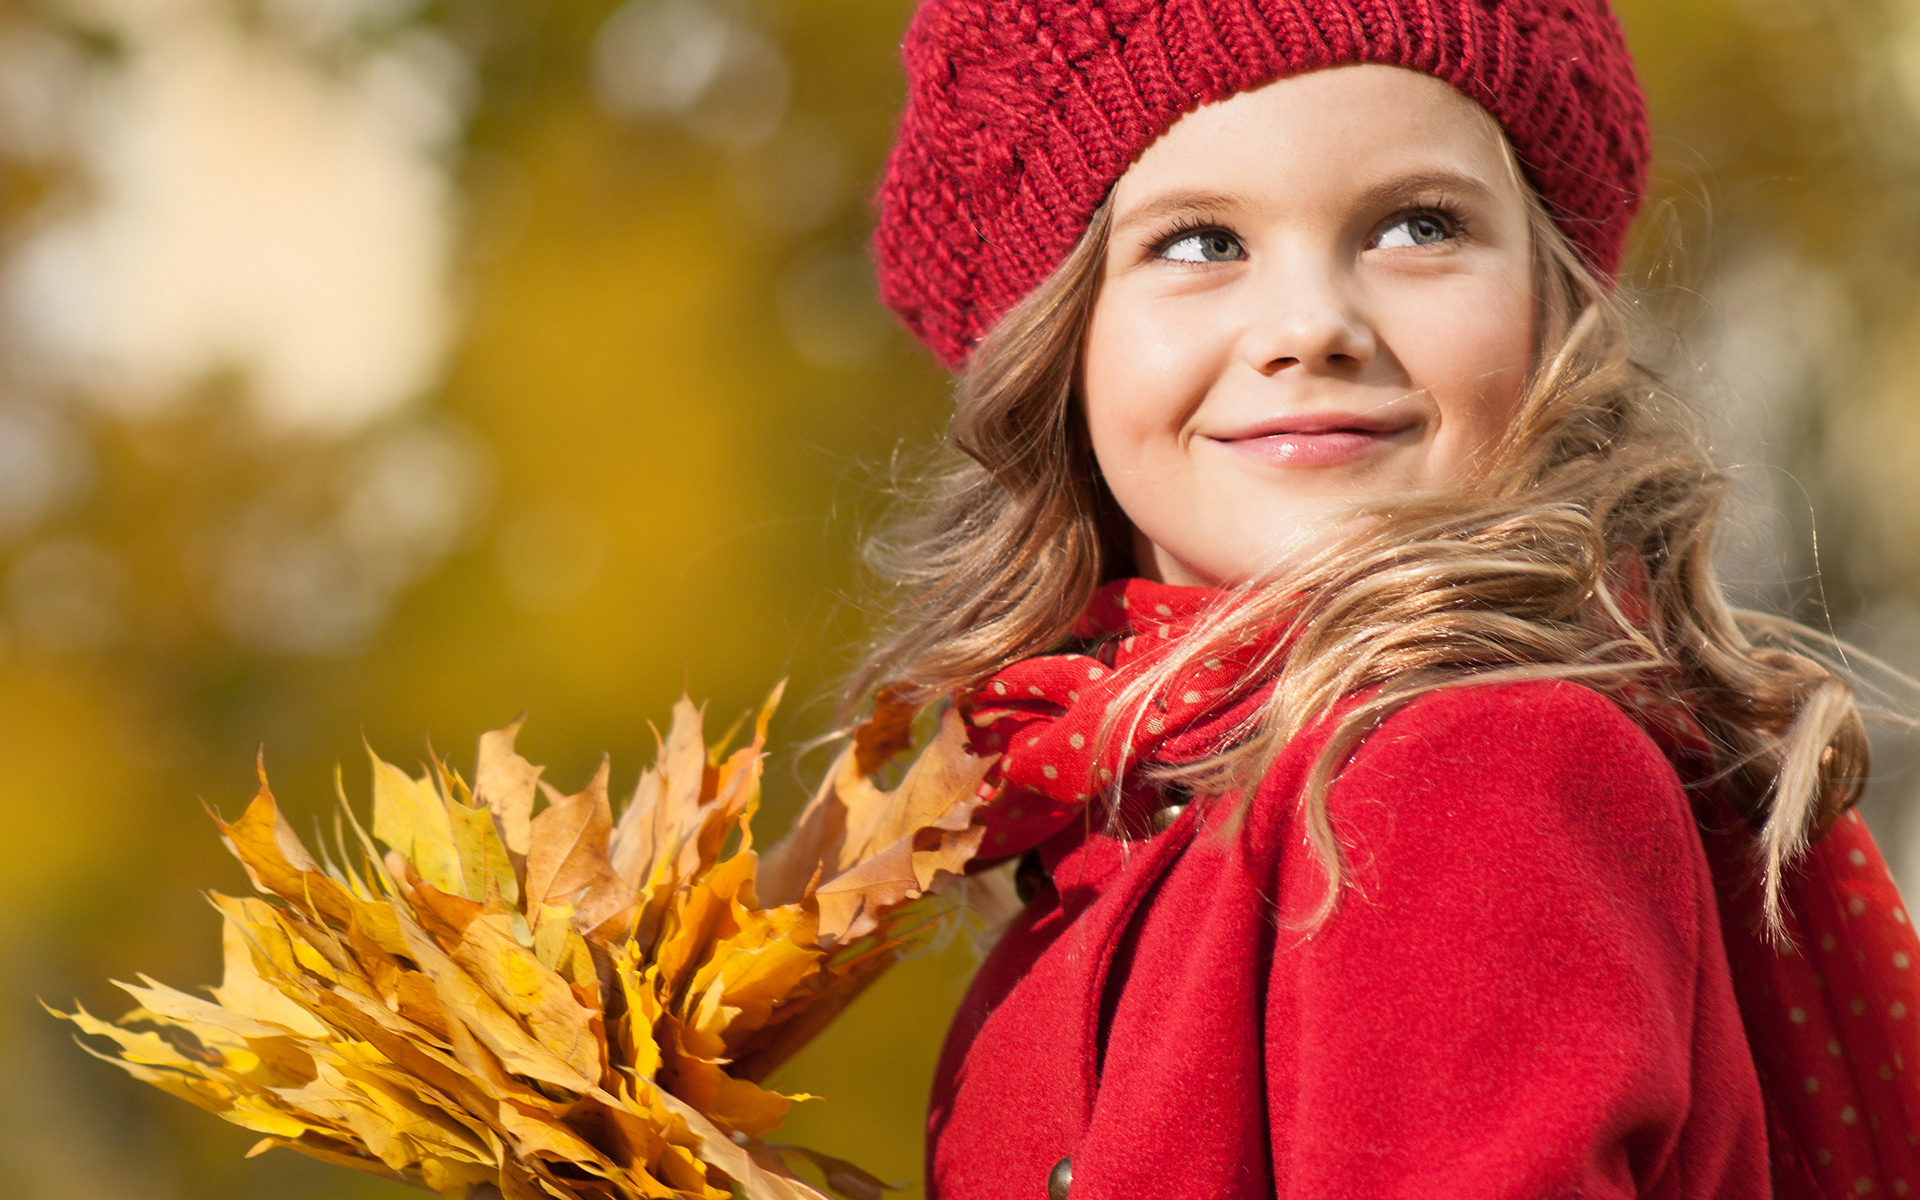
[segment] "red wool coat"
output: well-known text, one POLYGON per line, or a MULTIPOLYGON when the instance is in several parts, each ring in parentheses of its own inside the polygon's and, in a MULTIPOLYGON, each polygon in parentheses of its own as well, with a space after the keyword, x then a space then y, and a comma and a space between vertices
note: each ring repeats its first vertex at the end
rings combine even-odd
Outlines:
POLYGON ((1768 1195, 1765 1111, 1730 978, 1707 860, 1686 793, 1662 752, 1608 700, 1570 683, 1447 689, 1406 706, 1362 745, 1331 792, 1332 818, 1349 852, 1353 880, 1334 916, 1312 937, 1297 930, 1324 888, 1295 809, 1319 741, 1297 738, 1260 786, 1242 830, 1228 832, 1221 806, 1126 844, 1074 822, 1039 851, 1050 878, 985 963, 950 1031, 935 1083, 928 1148, 928 1195, 935 1200, 1042 1200, 1054 1164, 1071 1156, 1073 1200, 1339 1198, 1760 1198, 1768 1195))

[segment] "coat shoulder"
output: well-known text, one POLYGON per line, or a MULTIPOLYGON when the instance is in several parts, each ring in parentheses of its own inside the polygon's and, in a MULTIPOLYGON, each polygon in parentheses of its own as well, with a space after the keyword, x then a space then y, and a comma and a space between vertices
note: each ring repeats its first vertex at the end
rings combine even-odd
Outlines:
POLYGON ((1585 685, 1565 680, 1545 680, 1514 683, 1454 686, 1427 693, 1398 710, 1370 740, 1379 741, 1426 735, 1503 741, 1512 754, 1525 756, 1604 753, 1644 765, 1666 760, 1647 734, 1612 700, 1585 685))
MULTIPOLYGON (((1613 701, 1589 688, 1567 681, 1531 681, 1522 683, 1454 686, 1423 695, 1397 710, 1361 743, 1337 772, 1328 797, 1330 815, 1342 844, 1412 849, 1407 833, 1421 827, 1421 856, 1443 854, 1448 844, 1468 854, 1464 861, 1486 861, 1485 849, 1497 845, 1524 851, 1564 853, 1600 846, 1629 844, 1661 851, 1653 857, 1668 861, 1693 858, 1698 838, 1689 799, 1673 766, 1652 739, 1613 701)), ((1325 744, 1325 734, 1284 752, 1263 782, 1254 808, 1256 836, 1276 855, 1295 842, 1308 777, 1325 744)))
POLYGON ((1394 713, 1354 752, 1344 775, 1359 784, 1371 776, 1406 773, 1474 781, 1479 788, 1502 785, 1539 793, 1574 787, 1606 786, 1609 792, 1650 793, 1664 800, 1680 801, 1682 789, 1674 767, 1647 733, 1612 700, 1585 686, 1568 681, 1550 680, 1506 684, 1454 686, 1420 696, 1394 713))

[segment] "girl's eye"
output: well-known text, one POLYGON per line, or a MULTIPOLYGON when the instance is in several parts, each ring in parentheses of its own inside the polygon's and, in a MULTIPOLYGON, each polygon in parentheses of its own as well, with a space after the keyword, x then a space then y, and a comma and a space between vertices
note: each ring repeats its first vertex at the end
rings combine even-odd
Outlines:
POLYGON ((1453 228, 1444 217, 1435 213, 1419 213, 1404 217, 1385 229, 1374 243, 1379 248, 1394 248, 1423 246, 1437 244, 1453 236, 1453 228))
POLYGON ((1238 261, 1246 257, 1245 249, 1234 235, 1223 230, 1204 230, 1182 236, 1166 245, 1160 256, 1169 261, 1203 263, 1238 261))

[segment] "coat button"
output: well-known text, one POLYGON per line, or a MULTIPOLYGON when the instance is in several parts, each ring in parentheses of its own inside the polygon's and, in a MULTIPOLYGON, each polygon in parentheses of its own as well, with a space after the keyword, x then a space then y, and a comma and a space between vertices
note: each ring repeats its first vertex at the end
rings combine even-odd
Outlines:
POLYGON ((1178 784, 1169 784, 1161 787, 1159 797, 1164 804, 1150 815, 1150 823, 1156 833, 1163 832, 1172 826, 1186 810, 1192 798, 1189 790, 1178 784))
POLYGON ((1071 1157, 1063 1157, 1054 1166, 1049 1174, 1047 1186, 1049 1200, 1068 1200, 1073 1176, 1071 1157))

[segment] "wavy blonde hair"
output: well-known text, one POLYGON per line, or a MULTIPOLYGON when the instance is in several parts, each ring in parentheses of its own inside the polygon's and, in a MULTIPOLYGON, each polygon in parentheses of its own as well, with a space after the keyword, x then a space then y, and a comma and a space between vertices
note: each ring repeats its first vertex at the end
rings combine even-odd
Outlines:
MULTIPOLYGON (((1730 607, 1715 573, 1713 548, 1728 480, 1711 462, 1689 406, 1633 355, 1628 307, 1600 283, 1535 196, 1531 201, 1539 339, 1535 367, 1512 425, 1455 491, 1371 506, 1356 532, 1298 564, 1239 588, 1169 654, 1135 677, 1106 719, 1106 737, 1139 720, 1216 648, 1282 622, 1290 634, 1239 680, 1240 693, 1276 682, 1257 717, 1214 756, 1157 772, 1158 781, 1204 797, 1251 792, 1287 742, 1358 692, 1367 696, 1342 710, 1301 800, 1310 842, 1329 884, 1311 925, 1333 912, 1345 877, 1343 848, 1328 816, 1328 791, 1355 747, 1391 714, 1420 695, 1461 685, 1566 678, 1613 696, 1650 691, 1687 709, 1712 739, 1725 789, 1753 828, 1769 923, 1780 936, 1782 881, 1817 831, 1861 796, 1869 765, 1868 743, 1852 687, 1821 658, 1836 645, 1789 620, 1730 607)), ((1075 394, 1079 360, 1106 258, 1112 212, 1104 205, 1064 265, 988 332, 958 383, 949 443, 962 457, 934 479, 917 513, 869 548, 876 566, 895 584, 895 624, 851 679, 843 700, 850 712, 885 682, 929 702, 973 687, 1016 660, 1069 648, 1075 620, 1100 584, 1131 570, 1130 527, 1102 481, 1075 394)))

